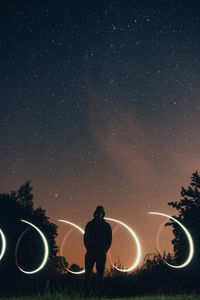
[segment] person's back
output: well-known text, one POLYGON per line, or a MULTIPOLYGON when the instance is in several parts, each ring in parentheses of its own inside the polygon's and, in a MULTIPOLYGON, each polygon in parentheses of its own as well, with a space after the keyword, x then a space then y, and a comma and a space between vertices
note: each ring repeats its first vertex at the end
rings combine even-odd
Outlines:
POLYGON ((88 284, 89 278, 95 263, 96 263, 97 274, 98 286, 98 293, 102 295, 103 286, 103 282, 105 266, 106 258, 106 253, 110 247, 112 242, 112 233, 111 226, 104 219, 105 214, 103 206, 98 206, 95 211, 93 216, 94 216, 93 220, 87 223, 85 230, 84 237, 84 244, 87 250, 85 257, 85 270, 84 287, 86 294, 88 291, 88 284))
POLYGON ((95 218, 91 221, 87 223, 85 230, 84 241, 85 246, 87 250, 99 250, 97 249, 103 250, 103 249, 107 252, 111 244, 112 239, 112 235, 110 226, 103 218, 101 219, 95 218))

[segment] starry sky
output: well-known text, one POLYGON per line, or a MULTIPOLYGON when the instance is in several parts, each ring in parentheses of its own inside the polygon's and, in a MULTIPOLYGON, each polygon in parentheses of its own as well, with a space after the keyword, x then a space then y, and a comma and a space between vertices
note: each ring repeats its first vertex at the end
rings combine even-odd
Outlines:
MULTIPOLYGON (((161 223, 165 221, 162 217, 149 215, 147 211, 158 211, 172 215, 177 213, 167 203, 180 199, 181 186, 188 186, 193 171, 200 171, 200 82, 200 2, 191 0, 159 0, 73 1, 55 0, 45 1, 33 0, 11 1, 1 0, 0 5, 0 73, 0 193, 18 189, 26 180, 30 180, 33 187, 34 205, 44 208, 51 221, 58 225, 58 246, 71 227, 65 224, 59 224, 58 219, 65 219, 75 223, 84 228, 86 223, 90 220, 97 205, 104 205, 107 217, 115 218, 125 222, 135 230, 142 244, 143 254, 155 251, 155 237, 161 223)), ((111 254, 114 261, 120 260, 127 267, 134 259, 136 246, 124 229, 118 226, 114 232, 111 254)), ((81 234, 73 230, 65 244, 64 251, 66 259, 70 264, 75 262, 83 266, 85 250, 83 246, 81 234)), ((170 249, 171 232, 169 228, 162 231, 160 242, 161 250, 170 249)))

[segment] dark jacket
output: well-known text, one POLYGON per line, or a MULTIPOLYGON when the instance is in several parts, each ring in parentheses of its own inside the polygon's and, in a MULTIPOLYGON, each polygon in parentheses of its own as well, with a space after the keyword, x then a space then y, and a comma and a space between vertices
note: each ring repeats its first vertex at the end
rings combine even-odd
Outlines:
POLYGON ((95 251, 96 250, 103 250, 107 252, 111 245, 112 241, 112 232, 110 224, 108 223, 103 219, 100 220, 96 218, 95 217, 92 221, 88 222, 85 229, 84 240, 84 244, 87 250, 95 251))

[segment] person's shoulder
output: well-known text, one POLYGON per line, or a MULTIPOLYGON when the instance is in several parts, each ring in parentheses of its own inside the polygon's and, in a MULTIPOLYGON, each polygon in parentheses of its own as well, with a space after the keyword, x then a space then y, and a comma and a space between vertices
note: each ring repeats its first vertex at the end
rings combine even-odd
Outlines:
POLYGON ((104 222, 105 226, 111 228, 111 226, 104 218, 104 222))
POLYGON ((94 220, 90 220, 86 225, 86 227, 88 227, 92 226, 94 222, 92 221, 94 220))

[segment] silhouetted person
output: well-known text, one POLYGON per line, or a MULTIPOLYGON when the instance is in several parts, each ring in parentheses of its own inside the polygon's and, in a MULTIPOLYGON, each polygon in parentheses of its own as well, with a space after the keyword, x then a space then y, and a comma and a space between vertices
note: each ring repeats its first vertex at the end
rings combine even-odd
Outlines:
POLYGON ((85 269, 84 286, 84 290, 86 294, 89 292, 89 279, 93 269, 95 263, 96 263, 97 277, 97 289, 98 295, 102 295, 103 291, 103 287, 104 275, 106 259, 106 254, 110 247, 112 242, 112 233, 111 226, 106 222, 104 218, 105 214, 104 208, 102 206, 98 206, 95 211, 93 215, 93 220, 87 223, 85 229, 84 240, 84 244, 87 250, 85 257, 85 269))

